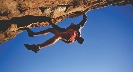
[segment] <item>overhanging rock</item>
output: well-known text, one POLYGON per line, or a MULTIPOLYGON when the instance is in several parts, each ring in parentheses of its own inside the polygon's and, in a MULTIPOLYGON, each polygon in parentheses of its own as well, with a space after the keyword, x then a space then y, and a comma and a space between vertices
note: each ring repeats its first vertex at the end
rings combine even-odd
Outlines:
POLYGON ((13 38, 18 34, 22 32, 22 30, 18 30, 18 28, 23 27, 30 27, 28 28, 37 27, 41 27, 48 26, 49 24, 47 20, 52 19, 50 18, 54 19, 51 21, 56 24, 67 18, 71 18, 79 16, 88 11, 91 11, 93 9, 102 8, 111 5, 117 5, 122 6, 128 4, 133 4, 133 0, 1 0, 0 3, 0 44, 5 42, 13 38))

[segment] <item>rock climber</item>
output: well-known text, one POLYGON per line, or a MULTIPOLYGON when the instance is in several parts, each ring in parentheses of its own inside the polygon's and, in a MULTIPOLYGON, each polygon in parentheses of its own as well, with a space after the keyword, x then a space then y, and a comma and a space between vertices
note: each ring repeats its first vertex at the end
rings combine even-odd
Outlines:
POLYGON ((76 41, 80 44, 81 44, 85 41, 84 40, 81 36, 81 30, 84 26, 87 20, 87 17, 85 12, 83 15, 83 19, 80 23, 76 25, 77 24, 71 23, 71 25, 69 27, 65 28, 61 28, 51 22, 51 19, 49 22, 52 26, 54 28, 49 28, 45 30, 38 32, 34 32, 32 31, 28 28, 22 28, 23 30, 27 30, 28 34, 29 37, 33 37, 37 35, 41 36, 39 35, 45 35, 49 33, 50 32, 56 35, 53 36, 55 37, 53 37, 41 44, 35 44, 37 45, 33 44, 34 45, 24 44, 24 46, 29 50, 31 50, 35 52, 36 53, 41 49, 54 44, 59 40, 61 40, 66 43, 70 44, 76 41))

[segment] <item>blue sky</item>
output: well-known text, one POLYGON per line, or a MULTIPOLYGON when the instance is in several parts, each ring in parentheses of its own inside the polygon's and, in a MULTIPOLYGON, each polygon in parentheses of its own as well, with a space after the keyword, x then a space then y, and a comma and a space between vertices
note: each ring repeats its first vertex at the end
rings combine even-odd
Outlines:
MULTIPOLYGON (((41 43, 45 41, 53 36, 51 33, 45 36, 37 36, 33 38, 29 38, 26 31, 20 34, 15 38, 4 43, 0 45, 0 72, 133 72, 133 6, 131 5, 128 5, 124 6, 110 6, 105 8, 97 9, 91 11, 87 13, 88 19, 88 20, 85 26, 82 30, 82 37, 85 39, 84 44, 79 44, 76 42, 69 44, 64 43, 61 41, 59 41, 55 44, 46 48, 42 49, 37 53, 35 53, 31 51, 26 49, 23 45, 24 44, 36 44, 41 43)), ((75 18, 69 18, 64 20, 58 24, 61 27, 65 27, 69 26, 71 22, 79 24, 78 23, 82 20, 82 16, 75 18)), ((38 31, 51 27, 50 25, 49 27, 39 28, 34 28, 31 30, 35 31, 38 31)))

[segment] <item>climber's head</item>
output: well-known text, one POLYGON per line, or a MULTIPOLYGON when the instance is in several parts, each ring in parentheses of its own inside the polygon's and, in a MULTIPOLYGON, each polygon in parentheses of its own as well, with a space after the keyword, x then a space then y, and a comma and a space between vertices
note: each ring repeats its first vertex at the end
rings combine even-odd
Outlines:
POLYGON ((76 39, 80 45, 81 44, 84 42, 84 39, 81 37, 77 37, 77 39, 76 39))

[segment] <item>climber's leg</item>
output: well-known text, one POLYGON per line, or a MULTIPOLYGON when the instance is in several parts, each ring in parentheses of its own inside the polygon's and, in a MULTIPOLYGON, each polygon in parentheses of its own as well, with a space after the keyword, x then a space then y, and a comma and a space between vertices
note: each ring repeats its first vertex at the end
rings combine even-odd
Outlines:
POLYGON ((37 45, 41 50, 41 48, 49 46, 54 44, 59 40, 65 40, 69 39, 69 36, 67 32, 56 32, 55 36, 53 37, 41 44, 37 44, 37 45))
POLYGON ((55 36, 51 38, 45 42, 41 44, 34 45, 33 43, 33 45, 25 44, 23 45, 29 50, 31 50, 35 52, 36 54, 41 48, 49 46, 56 43, 57 41, 61 39, 62 38, 58 35, 55 35, 55 36))
POLYGON ((57 41, 61 39, 60 35, 56 34, 54 34, 56 35, 45 42, 41 44, 36 44, 38 45, 32 44, 34 45, 24 44, 24 46, 29 50, 31 50, 35 52, 36 54, 41 48, 49 46, 56 43, 57 41))
POLYGON ((59 31, 53 28, 48 28, 48 29, 38 32, 34 32, 33 35, 45 35, 49 33, 50 32, 54 34, 58 33, 59 31))
POLYGON ((41 44, 37 44, 37 45, 39 48, 40 49, 54 44, 59 40, 62 38, 58 35, 55 35, 55 36, 51 38, 45 42, 41 44))
POLYGON ((45 30, 38 32, 34 32, 28 28, 21 28, 21 30, 27 30, 28 34, 29 37, 33 37, 37 35, 45 35, 49 33, 50 32, 54 34, 58 32, 59 31, 53 28, 49 28, 45 30))
POLYGON ((36 54, 41 48, 46 47, 54 44, 59 40, 65 40, 70 37, 69 36, 67 33, 68 32, 56 32, 54 37, 53 37, 41 44, 34 45, 33 43, 33 45, 25 44, 24 44, 27 49, 30 50, 34 51, 36 54))

